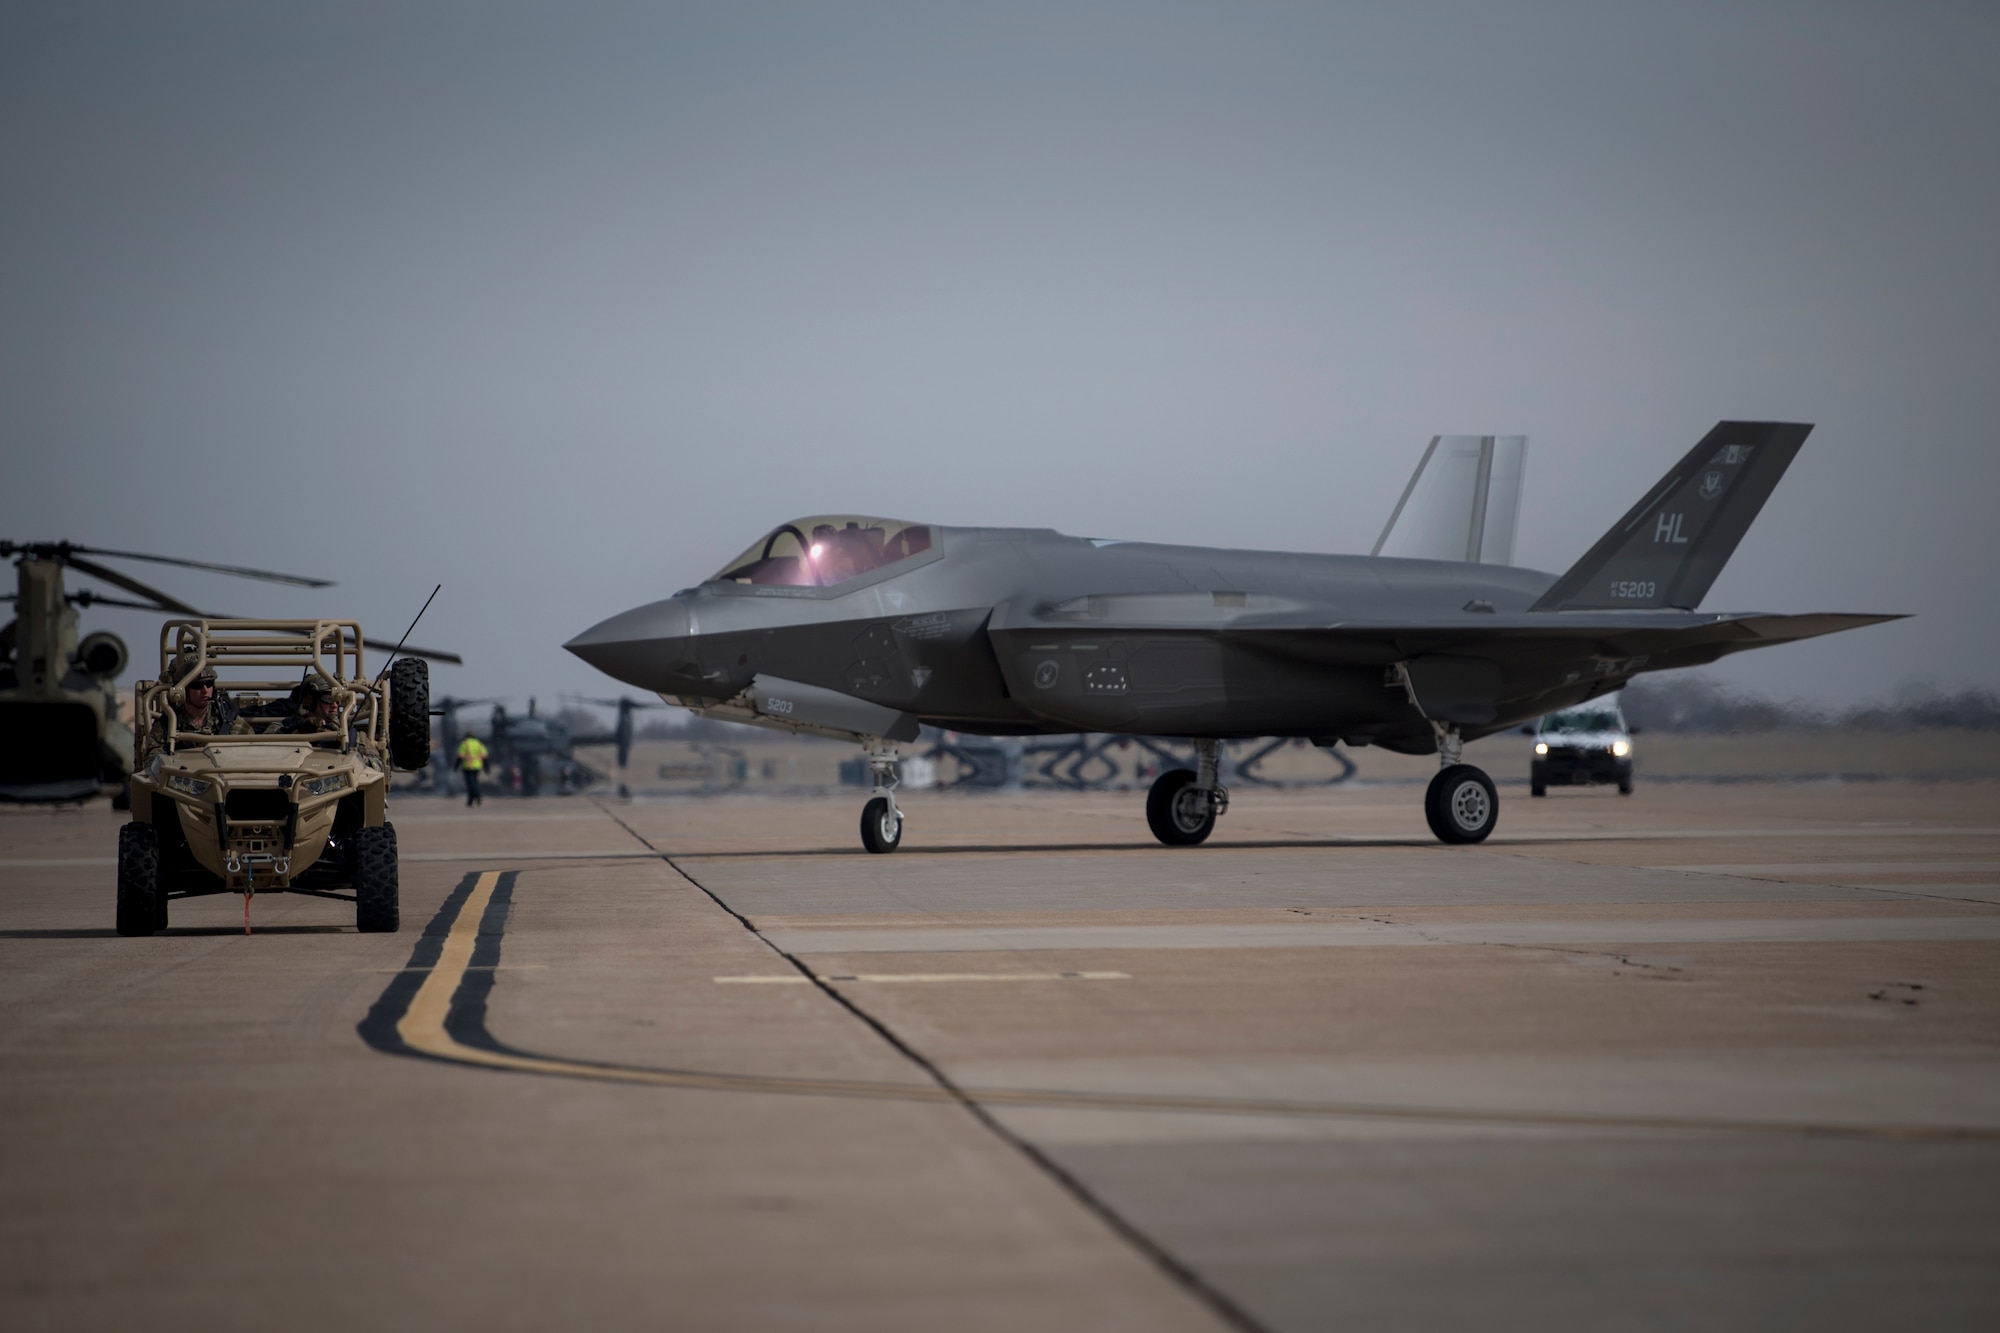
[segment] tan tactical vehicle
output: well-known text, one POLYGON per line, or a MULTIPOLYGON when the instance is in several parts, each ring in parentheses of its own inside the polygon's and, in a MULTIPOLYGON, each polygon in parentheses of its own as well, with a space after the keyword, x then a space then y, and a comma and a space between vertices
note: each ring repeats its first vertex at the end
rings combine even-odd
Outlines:
POLYGON ((427 663, 399 657, 380 680, 366 674, 361 629, 354 622, 318 620, 174 620, 161 628, 159 679, 137 686, 135 728, 141 757, 151 737, 164 744, 132 774, 132 821, 120 829, 116 925, 121 935, 148 935, 167 925, 169 899, 224 893, 244 893, 247 930, 251 894, 289 892, 353 901, 362 932, 394 932, 399 926, 398 865, 394 828, 385 821, 389 771, 424 768, 431 750, 427 663), (182 709, 189 685, 213 678, 212 731, 186 729, 182 709), (336 712, 316 715, 309 707, 314 688, 330 695, 336 712))

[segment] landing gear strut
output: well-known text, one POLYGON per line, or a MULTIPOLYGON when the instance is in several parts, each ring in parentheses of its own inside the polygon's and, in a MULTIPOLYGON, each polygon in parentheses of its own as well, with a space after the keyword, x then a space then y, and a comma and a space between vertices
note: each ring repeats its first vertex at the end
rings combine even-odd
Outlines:
POLYGON ((1160 842, 1169 846, 1193 846, 1205 841, 1213 830, 1217 818, 1228 810, 1228 790, 1219 783, 1220 741, 1196 740, 1198 770, 1174 769, 1161 774, 1153 784, 1147 799, 1147 818, 1150 829, 1160 842))
POLYGON ((1498 809, 1497 792, 1490 778, 1480 768, 1462 762, 1462 741, 1454 724, 1431 722, 1436 735, 1441 768, 1426 789, 1425 812, 1428 824, 1438 840, 1450 844, 1468 844, 1483 841, 1496 825, 1498 809))
POLYGON ((860 823, 861 838, 864 848, 871 854, 887 854, 895 851, 901 844, 903 817, 895 801, 894 790, 898 783, 896 749, 877 741, 868 746, 868 759, 874 783, 873 794, 864 807, 860 823))

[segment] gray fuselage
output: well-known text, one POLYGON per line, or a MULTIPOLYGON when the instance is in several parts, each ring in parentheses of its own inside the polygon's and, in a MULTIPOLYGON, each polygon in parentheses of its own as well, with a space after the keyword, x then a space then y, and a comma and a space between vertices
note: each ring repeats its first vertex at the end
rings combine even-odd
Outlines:
MULTIPOLYGON (((697 708, 741 695, 760 675, 813 685, 906 713, 927 724, 987 735, 1092 730, 1178 736, 1304 736, 1428 752, 1436 707, 1420 708, 1387 669, 1415 657, 1465 666, 1470 687, 1441 678, 1440 692, 1489 696, 1457 719, 1473 736, 1616 687, 1645 661, 1605 639, 1611 617, 1528 613, 1555 576, 1509 567, 1353 556, 1276 553, 1088 540, 1039 529, 932 528, 938 539, 927 553, 836 587, 769 587, 715 580, 612 618, 572 640, 570 649, 618 679, 697 708), (1564 621, 1572 630, 1551 641, 1546 631, 1564 621)), ((1718 617, 1658 610, 1618 615, 1616 631, 1661 633, 1715 623, 1718 617)))

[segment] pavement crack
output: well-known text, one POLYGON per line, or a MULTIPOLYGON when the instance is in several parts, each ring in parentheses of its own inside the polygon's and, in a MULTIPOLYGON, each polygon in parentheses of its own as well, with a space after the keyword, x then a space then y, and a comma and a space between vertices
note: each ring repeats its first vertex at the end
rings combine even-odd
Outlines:
POLYGON ((982 1102, 955 1082, 942 1068, 901 1037, 889 1025, 860 1006, 853 997, 814 972, 801 958, 777 944, 750 920, 612 810, 593 800, 605 814, 834 1002, 847 1011, 934 1083, 939 1089, 1003 1143, 1022 1156, 1180 1288, 1224 1322, 1244 1333, 1268 1333, 1264 1326, 1191 1267, 1151 1237, 1037 1145, 1007 1127, 982 1102))

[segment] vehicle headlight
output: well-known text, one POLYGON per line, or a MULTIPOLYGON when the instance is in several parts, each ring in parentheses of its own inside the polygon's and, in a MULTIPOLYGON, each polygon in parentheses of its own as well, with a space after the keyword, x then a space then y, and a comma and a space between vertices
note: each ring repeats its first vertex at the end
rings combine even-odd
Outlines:
POLYGON ((1549 750, 1547 743, 1538 741, 1535 745, 1534 750, 1537 755, 1546 755, 1549 750))
POLYGON ((307 780, 301 783, 302 790, 308 795, 317 796, 339 790, 348 785, 348 775, 344 773, 336 773, 325 776, 307 780))
POLYGON ((164 775, 164 785, 173 790, 195 797, 201 797, 209 791, 211 783, 177 772, 169 772, 164 775))
POLYGON ((1629 741, 1621 739, 1613 742, 1611 746, 1611 752, 1614 756, 1622 758, 1629 754, 1631 747, 1629 741))

